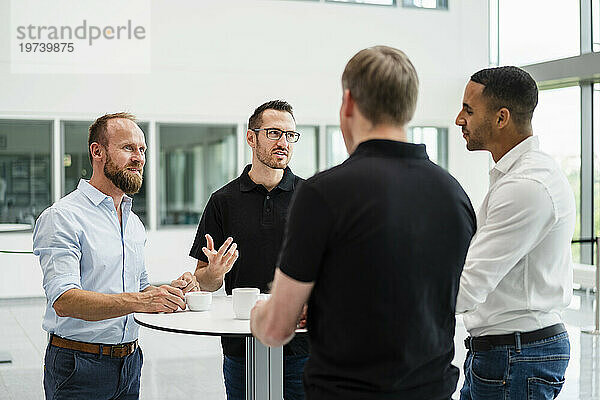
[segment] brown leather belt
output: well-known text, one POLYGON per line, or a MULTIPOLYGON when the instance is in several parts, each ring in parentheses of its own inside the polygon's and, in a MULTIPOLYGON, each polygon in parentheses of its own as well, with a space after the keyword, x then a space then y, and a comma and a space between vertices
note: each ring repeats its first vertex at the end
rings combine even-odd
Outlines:
POLYGON ((94 354, 100 354, 120 358, 125 357, 133 353, 138 348, 138 341, 136 340, 132 342, 114 345, 106 344, 97 344, 81 342, 67 339, 53 335, 51 337, 50 344, 57 347, 79 351, 94 354))

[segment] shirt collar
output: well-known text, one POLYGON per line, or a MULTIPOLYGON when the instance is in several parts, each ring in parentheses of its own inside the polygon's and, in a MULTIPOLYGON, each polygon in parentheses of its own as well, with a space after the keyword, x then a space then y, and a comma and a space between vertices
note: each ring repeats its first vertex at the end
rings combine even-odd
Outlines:
POLYGON ((350 157, 361 154, 374 155, 385 155, 404 158, 427 159, 426 146, 423 144, 416 144, 399 141, 382 139, 373 139, 360 143, 350 157))
POLYGON ((530 151, 539 149, 539 140, 537 136, 530 136, 521 142, 506 153, 495 165, 490 172, 491 173, 495 170, 503 174, 506 174, 520 157, 524 154, 530 151))
MULTIPOLYGON (((276 188, 286 191, 293 191, 295 184, 295 176, 291 170, 289 166, 285 168, 283 176, 276 188)), ((251 168, 251 163, 245 167, 243 172, 240 178, 240 190, 243 192, 247 192, 252 190, 258 186, 249 176, 249 172, 251 168)))
MULTIPOLYGON (((105 194, 92 185, 90 184, 88 180, 80 179, 77 189, 81 191, 85 196, 89 198, 92 203, 97 206, 103 202, 107 198, 112 201, 111 197, 105 194)), ((124 194, 123 199, 124 204, 127 208, 131 207, 132 198, 124 194)))

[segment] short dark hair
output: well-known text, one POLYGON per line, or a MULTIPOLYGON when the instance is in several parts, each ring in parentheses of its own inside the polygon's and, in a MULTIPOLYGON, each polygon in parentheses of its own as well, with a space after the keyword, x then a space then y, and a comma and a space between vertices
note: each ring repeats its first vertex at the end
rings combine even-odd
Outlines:
POLYGON ((94 123, 89 127, 88 146, 88 155, 90 163, 92 163, 92 157, 90 147, 92 143, 96 142, 106 147, 108 146, 107 129, 108 120, 122 118, 132 120, 130 121, 136 122, 136 117, 130 113, 124 112, 118 112, 120 113, 106 114, 96 119, 94 123))
POLYGON ((360 51, 349 60, 342 75, 342 85, 344 90, 348 89, 363 116, 374 125, 387 124, 398 126, 405 126, 412 118, 416 108, 419 82, 417 72, 407 55, 399 49, 387 46, 375 46, 360 51))
POLYGON ((501 67, 482 69, 471 76, 471 81, 484 85, 485 87, 482 93, 487 100, 489 109, 496 111, 504 107, 509 110, 516 125, 520 127, 526 127, 530 125, 534 110, 538 102, 538 89, 535 81, 528 72, 514 66, 505 66, 501 67))
POLYGON ((256 108, 252 115, 250 116, 248 124, 248 129, 256 129, 260 127, 262 123, 262 113, 265 111, 270 109, 278 111, 288 112, 292 117, 295 120, 292 107, 290 104, 283 100, 273 100, 265 103, 256 108))

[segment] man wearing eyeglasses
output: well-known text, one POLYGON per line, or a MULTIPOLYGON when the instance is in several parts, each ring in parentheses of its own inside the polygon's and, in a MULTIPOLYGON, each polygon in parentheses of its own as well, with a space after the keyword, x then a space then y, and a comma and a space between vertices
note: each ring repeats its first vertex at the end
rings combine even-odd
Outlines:
MULTIPOLYGON (((239 177, 212 194, 204 210, 190 255, 198 260, 195 275, 202 290, 216 291, 224 284, 229 295, 235 287, 257 287, 263 292, 269 292, 269 283, 273 280, 277 256, 281 246, 290 200, 301 179, 293 174, 288 165, 293 153, 293 149, 300 136, 296 131, 296 125, 291 106, 286 101, 274 100, 263 104, 254 111, 248 122, 247 141, 252 150, 252 164, 247 166, 239 177)), ((245 341, 241 339, 222 337, 222 343, 224 356, 223 371, 228 400, 245 398, 245 341)), ((284 396, 286 400, 304 398, 302 379, 304 364, 308 355, 308 340, 300 336, 284 347, 284 396)))

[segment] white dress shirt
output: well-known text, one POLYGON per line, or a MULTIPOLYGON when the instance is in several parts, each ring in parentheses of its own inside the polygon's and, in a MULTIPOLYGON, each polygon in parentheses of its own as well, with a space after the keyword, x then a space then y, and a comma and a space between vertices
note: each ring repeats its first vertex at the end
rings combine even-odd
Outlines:
POLYGON ((565 176, 555 161, 548 155, 540 151, 538 137, 532 136, 521 142, 502 157, 490 172, 490 187, 477 216, 477 230, 471 242, 461 277, 456 309, 458 313, 464 313, 463 318, 465 325, 471 336, 525 332, 542 328, 561 322, 561 313, 570 302, 572 294, 572 263, 570 242, 574 231, 576 209, 573 193, 565 176))
POLYGON ((123 222, 120 226, 113 199, 101 192, 84 180, 80 180, 78 188, 44 211, 37 220, 33 235, 34 254, 38 256, 43 273, 43 284, 47 299, 47 305, 42 327, 46 331, 68 339, 94 343, 115 344, 137 340, 139 327, 135 322, 132 314, 100 321, 89 321, 68 317, 58 317, 53 307, 55 301, 66 291, 73 288, 109 294, 140 291, 149 286, 144 260, 145 229, 138 217, 131 211, 132 199, 125 195, 121 204, 123 222))

